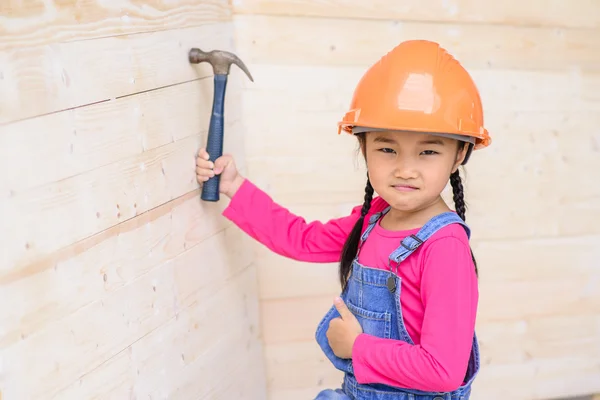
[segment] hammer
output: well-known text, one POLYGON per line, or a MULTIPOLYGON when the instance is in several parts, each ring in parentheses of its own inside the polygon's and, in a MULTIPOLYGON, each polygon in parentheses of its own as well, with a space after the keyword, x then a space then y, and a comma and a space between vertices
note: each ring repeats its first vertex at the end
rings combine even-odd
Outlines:
MULTIPOLYGON (((235 64, 246 73, 249 79, 253 82, 253 78, 244 63, 234 54, 226 51, 216 50, 206 52, 197 48, 192 48, 189 52, 189 63, 198 64, 202 62, 207 62, 212 65, 214 73, 214 95, 206 149, 209 155, 209 160, 214 163, 217 158, 221 157, 223 152, 224 132, 224 102, 226 86, 231 64, 235 64)), ((203 184, 201 196, 201 199, 205 201, 219 201, 219 193, 220 175, 215 175, 203 184)))

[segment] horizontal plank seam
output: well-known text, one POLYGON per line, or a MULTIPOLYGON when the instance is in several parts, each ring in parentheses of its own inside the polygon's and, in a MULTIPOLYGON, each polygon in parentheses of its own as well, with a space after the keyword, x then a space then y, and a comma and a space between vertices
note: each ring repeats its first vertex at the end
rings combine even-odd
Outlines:
MULTIPOLYGON (((112 360, 123 352, 147 336, 159 329, 164 327, 176 319, 181 312, 189 309, 196 303, 192 302, 191 303, 178 310, 171 318, 141 336, 124 348, 118 351, 101 363, 95 367, 59 389, 55 392, 58 393, 66 389, 87 375, 93 372, 112 360)), ((236 278, 246 271, 252 264, 251 262, 236 271, 230 276, 227 278, 227 282, 233 278, 236 278)), ((142 277, 143 275, 123 287, 120 290, 126 287, 142 277)), ((180 254, 181 255, 198 245, 198 243, 180 254)), ((102 301, 99 299, 91 303, 102 301)), ((216 233, 217 234, 228 228, 226 228, 216 233)), ((56 323, 60 323, 58 320, 56 323)))
POLYGON ((122 33, 92 37, 77 38, 72 40, 65 40, 58 43, 73 43, 107 39, 110 38, 117 38, 127 36, 133 36, 153 34, 153 33, 172 32, 185 30, 189 30, 202 27, 209 26, 225 24, 232 24, 231 13, 227 18, 220 20, 211 20, 200 24, 188 25, 183 27, 175 28, 158 29, 144 30, 134 32, 126 33, 122 33))
POLYGON ((162 266, 171 262, 178 257, 183 255, 192 249, 215 236, 223 232, 229 228, 227 225, 226 227, 219 229, 208 235, 201 240, 197 243, 192 246, 187 248, 182 252, 175 255, 172 258, 163 260, 160 261, 149 268, 143 273, 139 275, 134 279, 128 282, 124 285, 116 289, 111 291, 107 291, 104 296, 101 297, 83 305, 72 312, 73 314, 88 306, 116 293, 127 288, 129 286, 142 279, 146 276, 162 266))
POLYGON ((24 118, 12 120, 0 123, 0 128, 11 124, 43 117, 59 113, 83 108, 93 106, 107 102, 143 94, 168 88, 174 87, 209 78, 215 76, 211 74, 192 79, 161 86, 123 95, 103 99, 89 103, 87 103, 76 106, 61 109, 46 113, 24 118))
MULTIPOLYGON (((74 178, 114 164, 120 164, 127 160, 136 158, 152 152, 156 152, 165 147, 188 140, 194 137, 199 137, 206 132, 205 130, 169 142, 159 146, 150 148, 138 153, 104 164, 98 165, 91 169, 80 171, 74 175, 70 175, 54 181, 44 183, 26 188, 21 192, 17 192, 16 195, 20 195, 22 193, 26 193, 47 186, 51 186, 74 178)), ((145 211, 123 221, 127 221, 130 219, 145 213, 145 211)), ((169 201, 176 199, 176 196, 169 201)))
POLYGON ((458 21, 454 20, 437 20, 415 19, 403 19, 399 18, 395 19, 370 17, 369 18, 357 17, 334 16, 301 14, 254 13, 247 13, 239 12, 234 10, 232 21, 236 30, 240 29, 235 24, 236 17, 249 18, 261 18, 265 17, 285 19, 310 19, 333 20, 360 21, 359 22, 366 21, 407 23, 445 25, 451 25, 458 26, 462 25, 483 26, 493 26, 511 28, 545 29, 549 30, 558 29, 562 29, 570 31, 587 31, 591 33, 597 32, 600 33, 600 26, 595 27, 562 25, 529 24, 525 23, 521 24, 508 24, 500 22, 473 21, 463 20, 458 21))
POLYGON ((40 272, 51 267, 50 264, 54 265, 73 256, 66 250, 79 245, 84 245, 85 251, 97 245, 107 238, 101 238, 114 230, 117 235, 122 233, 120 228, 129 225, 134 225, 134 226, 123 231, 124 232, 137 228, 133 222, 137 219, 141 219, 145 218, 147 214, 162 209, 166 210, 162 213, 157 213, 156 219, 173 210, 174 207, 191 198, 194 194, 199 195, 201 189, 197 188, 179 196, 175 197, 169 201, 158 205, 109 227, 101 230, 93 234, 73 242, 66 246, 59 248, 48 254, 42 256, 37 260, 21 268, 12 269, 5 273, 0 275, 0 285, 7 285, 19 280, 18 276, 22 274, 23 270, 32 269, 39 269, 36 273, 40 272), (37 267, 44 264, 49 264, 44 267, 37 267), (92 242, 88 244, 85 242, 92 242))

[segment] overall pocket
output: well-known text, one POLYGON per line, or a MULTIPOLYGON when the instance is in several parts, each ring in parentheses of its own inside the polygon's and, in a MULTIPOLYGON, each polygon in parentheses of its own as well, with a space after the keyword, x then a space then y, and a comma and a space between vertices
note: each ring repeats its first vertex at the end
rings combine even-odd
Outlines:
POLYGON ((336 356, 329 344, 327 336, 327 330, 328 330, 330 321, 335 318, 340 316, 335 306, 332 306, 319 324, 316 331, 316 340, 325 355, 332 363, 336 369, 346 373, 353 373, 351 359, 343 359, 336 356))
POLYGON ((355 316, 359 322, 365 334, 381 338, 389 339, 391 338, 392 318, 392 314, 389 312, 376 312, 364 309, 355 305, 349 301, 345 301, 348 308, 355 316))
MULTIPOLYGON (((391 337, 392 315, 388 312, 376 312, 364 309, 354 305, 347 299, 344 300, 348 308, 355 316, 359 322, 362 328, 364 333, 374 336, 388 339, 391 337)), ((336 356, 330 346, 326 334, 331 320, 341 316, 333 305, 319 324, 316 331, 316 341, 326 356, 338 370, 348 373, 353 374, 352 362, 351 359, 343 359, 336 356)))

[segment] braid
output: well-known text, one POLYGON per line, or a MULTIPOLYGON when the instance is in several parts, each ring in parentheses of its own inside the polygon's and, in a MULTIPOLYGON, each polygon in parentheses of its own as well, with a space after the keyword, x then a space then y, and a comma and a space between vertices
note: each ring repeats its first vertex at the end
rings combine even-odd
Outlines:
POLYGON ((364 217, 366 216, 370 208, 374 193, 374 190, 372 186, 368 177, 367 176, 367 180, 365 188, 364 202, 361 211, 361 216, 364 217))
POLYGON ((345 289, 347 281, 352 269, 352 263, 358 250, 364 220, 370 209, 374 193, 374 190, 368 177, 365 189, 364 201, 361 210, 361 215, 355 224, 343 247, 340 263, 339 272, 339 277, 342 288, 342 290, 345 289))
POLYGON ((451 174, 450 179, 451 184, 453 189, 453 199, 455 204, 455 208, 458 215, 466 222, 466 215, 465 217, 466 209, 464 198, 464 192, 461 178, 458 170, 451 174))
MULTIPOLYGON (((460 216, 463 221, 466 221, 466 207, 464 199, 464 191, 461 178, 458 170, 451 174, 450 178, 450 182, 453 190, 453 201, 454 199, 456 213, 460 216)), ((475 267, 476 275, 478 273, 477 263, 471 248, 471 253, 473 262, 475 267)))

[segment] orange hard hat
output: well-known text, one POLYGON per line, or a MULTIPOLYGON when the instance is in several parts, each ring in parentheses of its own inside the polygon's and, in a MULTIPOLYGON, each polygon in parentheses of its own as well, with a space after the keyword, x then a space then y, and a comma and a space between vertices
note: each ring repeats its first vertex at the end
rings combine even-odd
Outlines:
POLYGON ((475 149, 486 147, 491 143, 491 139, 483 124, 483 112, 479 92, 470 75, 457 60, 437 43, 424 40, 410 40, 400 44, 383 57, 366 71, 355 89, 349 110, 338 124, 338 134, 343 130, 349 133, 355 133, 373 130, 392 130, 413 131, 445 135, 472 143, 475 149))

